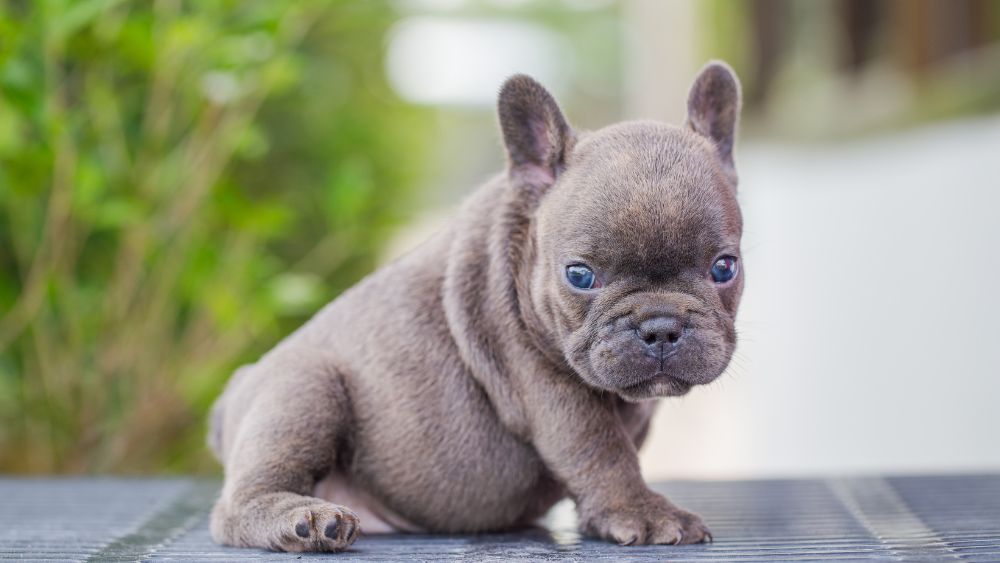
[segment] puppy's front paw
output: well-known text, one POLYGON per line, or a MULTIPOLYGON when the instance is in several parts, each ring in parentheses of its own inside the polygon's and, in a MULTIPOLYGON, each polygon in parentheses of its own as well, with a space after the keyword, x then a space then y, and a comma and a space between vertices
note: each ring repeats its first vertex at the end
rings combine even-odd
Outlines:
POLYGON ((353 544, 360 533, 360 520, 350 509, 324 501, 292 510, 282 537, 280 549, 292 552, 321 551, 343 551, 353 544))
POLYGON ((711 541, 712 537, 707 527, 699 516, 674 506, 664 498, 651 492, 646 498, 612 509, 590 509, 581 511, 581 524, 585 532, 625 545, 658 544, 689 544, 711 541))

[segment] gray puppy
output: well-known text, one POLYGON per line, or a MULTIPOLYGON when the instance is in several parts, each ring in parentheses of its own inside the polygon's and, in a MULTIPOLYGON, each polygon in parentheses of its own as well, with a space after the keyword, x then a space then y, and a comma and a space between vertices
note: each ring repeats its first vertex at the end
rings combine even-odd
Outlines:
POLYGON ((508 168, 469 197, 455 221, 415 251, 377 271, 336 299, 259 361, 237 371, 213 409, 209 443, 225 467, 225 485, 210 520, 216 542, 289 551, 340 551, 351 545, 361 533, 396 530, 450 533, 501 530, 529 524, 565 495, 575 500, 584 532, 624 544, 698 543, 712 537, 701 519, 647 488, 641 476, 636 452, 647 432, 656 397, 680 395, 721 375, 735 347, 734 320, 744 281, 738 264, 742 226, 732 152, 740 102, 739 83, 728 65, 710 62, 699 74, 689 95, 687 127, 629 121, 592 132, 573 131, 549 93, 530 77, 516 76, 505 82, 499 97, 499 119, 508 156, 508 168))

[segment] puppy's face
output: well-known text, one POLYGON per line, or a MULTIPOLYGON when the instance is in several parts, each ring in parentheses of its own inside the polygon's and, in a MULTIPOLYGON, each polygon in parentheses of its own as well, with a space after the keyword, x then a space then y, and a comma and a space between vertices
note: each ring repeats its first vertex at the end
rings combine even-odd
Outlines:
MULTIPOLYGON (((567 362, 590 386, 614 392, 629 401, 685 393, 693 386, 710 382, 724 372, 736 344, 734 321, 744 280, 740 251, 742 223, 735 192, 736 176, 732 164, 732 142, 739 102, 738 84, 728 67, 716 64, 707 66, 695 83, 690 98, 688 128, 641 122, 624 123, 589 133, 575 135, 566 126, 559 157, 550 169, 522 170, 525 185, 546 188, 534 218, 535 257, 529 290, 532 309, 567 362)), ((536 146, 558 136, 536 134, 544 128, 534 125, 536 146)), ((512 179, 519 172, 512 166, 512 179)))
POLYGON ((537 257, 530 295, 536 308, 550 324, 570 365, 591 385, 616 392, 628 400, 684 393, 694 384, 709 383, 725 369, 735 345, 733 322, 743 283, 740 258, 741 219, 733 189, 718 165, 713 146, 693 133, 658 124, 622 124, 582 137, 573 150, 566 169, 537 210, 537 257))

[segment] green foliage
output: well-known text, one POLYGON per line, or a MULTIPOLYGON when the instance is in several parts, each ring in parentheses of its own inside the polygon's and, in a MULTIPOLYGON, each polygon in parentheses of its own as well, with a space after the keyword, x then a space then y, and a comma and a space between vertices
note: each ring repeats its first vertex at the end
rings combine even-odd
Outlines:
POLYGON ((427 128, 426 115, 396 100, 384 82, 381 64, 383 37, 394 16, 384 2, 235 0, 161 1, 78 0, 0 1, 0 471, 49 472, 203 470, 213 467, 203 446, 205 412, 235 366, 252 360, 324 303, 373 267, 374 255, 405 211, 423 159, 417 133, 427 128))

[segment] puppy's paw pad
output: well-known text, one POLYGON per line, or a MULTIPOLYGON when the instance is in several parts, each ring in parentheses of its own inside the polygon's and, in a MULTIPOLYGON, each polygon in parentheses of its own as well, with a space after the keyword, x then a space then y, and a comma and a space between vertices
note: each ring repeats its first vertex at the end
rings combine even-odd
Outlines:
POLYGON ((296 524, 295 529, 296 535, 302 538, 309 538, 311 533, 311 525, 309 521, 305 519, 302 519, 296 524))
POLYGON ((360 521, 353 512, 345 507, 327 503, 316 503, 318 504, 299 508, 293 511, 293 534, 285 534, 285 539, 280 547, 284 550, 293 552, 314 551, 342 551, 348 548, 357 538, 360 532, 360 521))

